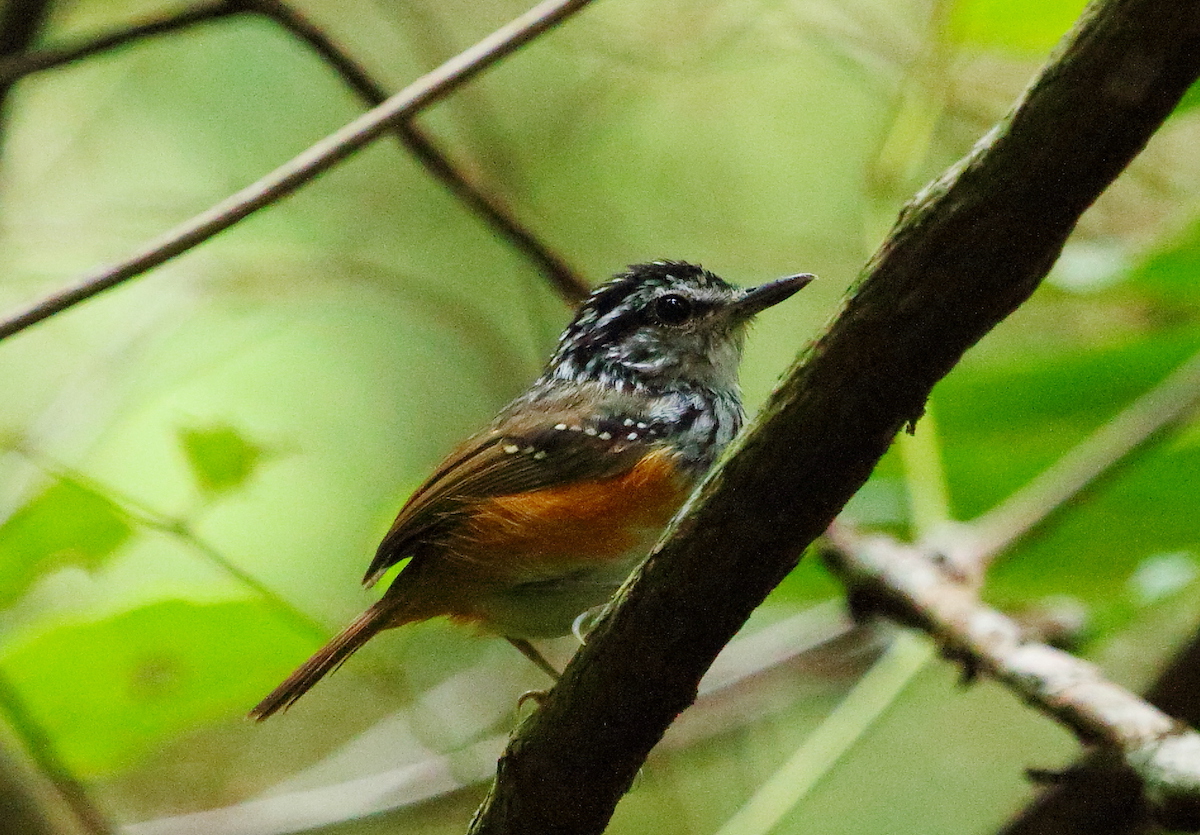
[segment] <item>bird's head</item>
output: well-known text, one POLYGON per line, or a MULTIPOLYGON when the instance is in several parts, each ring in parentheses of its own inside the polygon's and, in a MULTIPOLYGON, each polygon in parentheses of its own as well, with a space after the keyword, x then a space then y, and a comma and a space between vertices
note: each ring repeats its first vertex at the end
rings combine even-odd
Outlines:
POLYGON ((751 289, 738 288, 699 266, 677 261, 658 261, 632 266, 591 292, 563 334, 545 376, 561 380, 598 381, 620 386, 658 390, 694 386, 718 390, 735 388, 746 328, 756 313, 791 296, 814 278, 807 274, 788 276, 751 289))

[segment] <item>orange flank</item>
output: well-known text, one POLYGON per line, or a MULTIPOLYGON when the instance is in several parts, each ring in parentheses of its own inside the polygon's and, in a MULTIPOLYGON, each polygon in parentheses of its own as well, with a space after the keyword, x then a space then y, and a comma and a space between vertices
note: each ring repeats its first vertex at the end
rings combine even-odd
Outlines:
POLYGON ((672 453, 662 449, 649 453, 627 472, 611 478, 561 485, 519 494, 490 498, 477 505, 456 537, 462 544, 476 570, 490 568, 495 575, 530 579, 581 566, 626 561, 647 550, 690 492, 691 481, 679 471, 672 453))

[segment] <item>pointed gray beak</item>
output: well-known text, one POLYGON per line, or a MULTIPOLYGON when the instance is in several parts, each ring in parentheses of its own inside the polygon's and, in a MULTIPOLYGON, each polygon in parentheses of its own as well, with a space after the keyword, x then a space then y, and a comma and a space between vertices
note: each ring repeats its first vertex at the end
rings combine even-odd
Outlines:
POLYGON ((729 312, 735 320, 744 321, 765 309, 781 302, 790 297, 815 279, 815 275, 803 273, 777 279, 759 286, 743 290, 740 296, 730 305, 729 312))

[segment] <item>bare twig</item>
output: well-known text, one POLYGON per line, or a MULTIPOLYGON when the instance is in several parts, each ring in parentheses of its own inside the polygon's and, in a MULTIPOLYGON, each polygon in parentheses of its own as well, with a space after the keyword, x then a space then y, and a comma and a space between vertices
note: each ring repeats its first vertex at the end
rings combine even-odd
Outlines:
MULTIPOLYGON (((301 13, 280 0, 216 0, 174 14, 157 17, 123 29, 93 38, 76 46, 48 49, 0 60, 0 94, 4 86, 27 74, 61 66, 156 35, 176 32, 194 25, 245 13, 257 14, 275 23, 309 46, 369 108, 387 101, 387 91, 355 60, 301 13)), ((497 198, 488 195, 461 172, 419 127, 410 121, 400 121, 393 128, 401 144, 458 198, 509 242, 538 269, 568 304, 578 303, 587 293, 590 286, 563 259, 515 219, 497 198)))
MULTIPOLYGON (((440 180, 453 194, 508 241, 538 269, 569 304, 579 303, 587 294, 590 286, 564 260, 515 219, 500 202, 466 177, 412 120, 395 124, 395 131, 399 140, 433 176, 440 180)), ((277 0, 240 0, 244 5, 274 21, 311 47, 369 107, 378 106, 386 100, 388 94, 364 69, 308 19, 290 6, 277 0)))
POLYGON ((249 215, 291 193, 413 115, 588 4, 591 0, 544 0, 540 4, 450 60, 266 176, 157 239, 122 262, 93 272, 71 287, 51 295, 0 322, 0 341, 159 265, 205 241, 249 215))
POLYGON ((29 74, 69 64, 137 41, 147 37, 177 31, 199 23, 215 20, 246 11, 240 4, 231 0, 215 0, 191 7, 181 12, 151 18, 137 24, 95 37, 77 45, 44 49, 0 58, 0 85, 8 85, 29 74))
POLYGON ((831 534, 823 558, 843 581, 854 599, 869 601, 870 607, 929 633, 951 657, 963 659, 970 673, 983 672, 1001 682, 1023 699, 1067 726, 1085 743, 1098 744, 1117 752, 1143 781, 1147 798, 1169 828, 1193 830, 1200 828, 1200 736, 1133 693, 1108 681, 1098 668, 1063 651, 1027 639, 1019 623, 980 602, 973 588, 946 571, 939 555, 880 536, 854 536, 841 527, 831 534))
POLYGON ((730 455, 705 480, 665 540, 624 588, 540 708, 522 723, 499 765, 496 782, 471 827, 476 835, 523 832, 600 833, 664 728, 694 699, 696 684, 717 653, 866 479, 901 427, 918 418, 931 389, 979 339, 1029 297, 1051 266, 1081 214, 1136 155, 1200 73, 1200 10, 1192 0, 1109 0, 1091 5, 1070 37, 1009 116, 978 143, 972 153, 914 198, 856 286, 845 309, 778 390, 730 455))

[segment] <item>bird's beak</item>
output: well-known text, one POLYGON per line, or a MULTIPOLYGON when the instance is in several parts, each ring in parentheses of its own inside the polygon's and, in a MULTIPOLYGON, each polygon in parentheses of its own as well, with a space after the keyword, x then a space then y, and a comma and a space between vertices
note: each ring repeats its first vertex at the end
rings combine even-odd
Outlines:
POLYGON ((756 287, 743 290, 740 296, 730 305, 729 311, 735 321, 746 321, 763 310, 785 300, 815 279, 815 275, 803 273, 780 278, 756 287))

